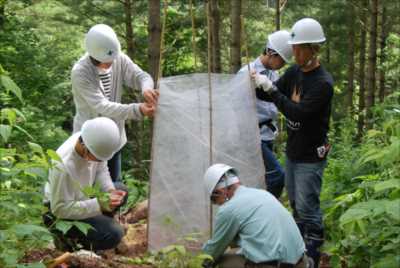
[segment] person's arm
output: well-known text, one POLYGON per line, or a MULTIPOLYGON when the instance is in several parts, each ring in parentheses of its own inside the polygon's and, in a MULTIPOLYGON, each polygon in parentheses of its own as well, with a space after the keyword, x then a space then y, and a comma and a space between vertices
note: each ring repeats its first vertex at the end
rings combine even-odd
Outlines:
POLYGON ((123 104, 110 101, 103 95, 99 87, 94 84, 86 75, 82 70, 77 69, 72 71, 71 78, 73 91, 73 95, 76 96, 76 101, 83 101, 95 111, 98 115, 109 117, 118 121, 122 120, 131 119, 140 119, 143 117, 140 108, 140 104, 136 103, 127 104, 123 104))
POLYGON ((63 170, 58 164, 57 166, 51 169, 49 173, 50 191, 51 194, 50 199, 51 212, 58 218, 65 219, 78 220, 93 217, 102 214, 100 206, 96 198, 80 201, 75 200, 76 192, 81 190, 78 182, 69 177, 68 173, 63 170))
POLYGON ((329 103, 333 95, 333 88, 329 83, 325 82, 323 83, 319 83, 318 86, 309 90, 298 103, 293 101, 279 91, 272 91, 270 95, 278 109, 289 119, 295 121, 301 122, 306 120, 317 113, 321 112, 321 108, 329 103))
POLYGON ((239 222, 236 219, 231 211, 224 211, 222 210, 217 213, 216 217, 216 221, 211 239, 207 241, 203 247, 203 251, 207 254, 212 256, 216 260, 224 253, 226 249, 236 236, 240 228, 239 222))
MULTIPOLYGON (((293 66, 291 67, 285 71, 284 75, 275 81, 273 81, 273 83, 277 90, 281 92, 284 95, 288 96, 290 91, 289 81, 291 80, 293 76, 295 71, 295 67, 293 66)), ((256 90, 256 97, 261 100, 263 100, 269 102, 273 102, 273 100, 270 93, 265 91, 262 87, 257 87, 256 90)))
POLYGON ((111 190, 115 190, 115 188, 110 175, 107 163, 108 162, 104 161, 100 163, 98 163, 98 165, 96 173, 96 183, 99 183, 100 186, 102 191, 105 192, 110 192, 111 190))
POLYGON ((144 71, 130 59, 127 55, 123 54, 121 56, 124 84, 131 88, 138 89, 140 89, 142 92, 147 89, 153 89, 154 87, 154 82, 150 75, 146 72, 144 71))

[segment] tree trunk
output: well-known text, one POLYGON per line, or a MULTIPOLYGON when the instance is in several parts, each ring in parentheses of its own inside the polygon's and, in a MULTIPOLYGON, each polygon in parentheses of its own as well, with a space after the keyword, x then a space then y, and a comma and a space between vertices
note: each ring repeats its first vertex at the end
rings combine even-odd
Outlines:
POLYGON ((280 0, 276 0, 275 21, 276 31, 280 30, 280 0))
POLYGON ((134 57, 134 42, 133 35, 132 16, 132 4, 131 0, 125 0, 124 3, 125 23, 126 32, 125 39, 127 46, 127 54, 133 61, 134 57))
POLYGON ((325 53, 326 59, 326 64, 329 64, 330 62, 330 43, 329 39, 328 40, 327 39, 325 43, 325 47, 326 55, 325 53))
MULTIPOLYGON (((134 168, 134 170, 142 170, 141 166, 143 154, 142 147, 142 141, 141 137, 144 130, 142 123, 137 121, 130 121, 127 127, 127 134, 129 141, 131 141, 133 149, 132 165, 134 168)), ((126 31, 125 36, 125 40, 127 47, 127 54, 133 61, 134 57, 134 48, 133 25, 133 12, 132 0, 124 0, 123 5, 124 5, 125 23, 125 27, 126 31)), ((133 102, 138 103, 140 98, 140 93, 133 90, 129 92, 129 99, 133 102)), ((135 177, 139 177, 139 174, 135 174, 135 177)))
POLYGON ((222 70, 221 65, 221 59, 219 29, 220 19, 218 5, 218 1, 216 0, 209 0, 210 2, 210 6, 209 4, 210 9, 211 25, 211 36, 212 58, 212 72, 217 73, 221 73, 222 70))
POLYGON ((241 13, 241 0, 232 0, 230 4, 231 4, 231 10, 230 14, 231 20, 231 50, 230 57, 231 55, 230 64, 230 69, 231 73, 236 73, 241 67, 241 21, 240 17, 241 13))
POLYGON ((385 50, 386 46, 386 42, 388 35, 389 29, 389 25, 387 24, 387 20, 386 15, 387 17, 386 7, 383 3, 382 5, 381 20, 381 28, 380 49, 380 68, 381 66, 379 73, 379 101, 382 102, 384 101, 385 93, 385 71, 383 67, 386 60, 386 54, 385 50))
POLYGON ((1 1, 0 4, 0 31, 2 30, 5 22, 5 7, 6 1, 1 1))
POLYGON ((375 102, 376 80, 376 61, 377 55, 376 51, 377 47, 377 18, 378 0, 372 0, 371 2, 370 15, 371 19, 370 28, 369 49, 368 58, 368 72, 367 70, 368 88, 366 101, 367 119, 366 125, 368 129, 372 128, 373 124, 373 117, 372 108, 375 102))
POLYGON ((365 64, 366 42, 366 38, 367 16, 367 0, 363 0, 361 10, 361 20, 360 31, 361 29, 359 60, 359 74, 358 78, 359 82, 359 90, 358 113, 358 121, 357 125, 358 129, 358 133, 357 135, 359 139, 362 136, 364 127, 364 120, 365 98, 365 64))
POLYGON ((149 10, 148 27, 149 37, 148 58, 149 72, 155 81, 155 85, 157 85, 158 74, 159 68, 160 52, 161 34, 161 25, 160 4, 160 0, 149 0, 149 10))
POLYGON ((349 16, 349 28, 348 51, 348 82, 346 98, 346 104, 347 110, 351 115, 353 111, 353 105, 354 83, 354 45, 355 33, 354 26, 355 28, 354 9, 354 3, 350 0, 348 0, 349 16))

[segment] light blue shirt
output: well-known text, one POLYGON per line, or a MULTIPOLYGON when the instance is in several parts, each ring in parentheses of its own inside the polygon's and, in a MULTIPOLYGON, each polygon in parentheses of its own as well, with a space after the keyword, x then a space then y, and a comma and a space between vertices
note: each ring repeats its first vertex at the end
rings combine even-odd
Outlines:
MULTIPOLYGON (((272 118, 272 123, 276 128, 278 130, 277 126, 276 122, 278 115, 278 110, 274 103, 261 100, 256 98, 257 117, 258 116, 259 123, 264 122, 272 118)), ((265 75, 272 81, 275 81, 279 79, 279 75, 276 71, 265 68, 260 59, 261 58, 257 58, 257 59, 250 63, 250 69, 255 71, 260 74, 265 75)), ((260 130, 261 140, 267 141, 274 140, 278 133, 278 131, 274 133, 267 125, 263 125, 260 130)), ((249 70, 247 65, 241 68, 238 72, 243 72, 249 70)))
POLYGON ((288 211, 276 198, 266 191, 258 189, 240 186, 235 192, 232 198, 219 207, 211 240, 207 241, 203 247, 203 251, 216 259, 222 255, 231 242, 235 240, 241 249, 239 253, 251 261, 257 263, 275 260, 288 263, 295 264, 303 254, 305 250, 305 246, 299 230, 293 218, 288 211))

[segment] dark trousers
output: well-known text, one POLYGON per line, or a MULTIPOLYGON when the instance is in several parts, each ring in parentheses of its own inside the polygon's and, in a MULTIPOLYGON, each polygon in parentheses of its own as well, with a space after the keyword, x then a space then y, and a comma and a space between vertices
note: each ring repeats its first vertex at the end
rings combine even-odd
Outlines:
POLYGON ((111 178, 113 182, 116 182, 121 180, 121 150, 117 152, 113 155, 113 156, 107 163, 111 178))
POLYGON ((220 268, 279 268, 277 267, 286 268, 307 268, 308 261, 306 256, 304 256, 299 260, 297 264, 289 264, 276 262, 254 263, 247 259, 243 255, 233 254, 225 254, 220 257, 215 265, 220 268))
MULTIPOLYGON (((115 221, 112 214, 106 215, 104 214, 89 218, 75 221, 88 224, 92 227, 88 231, 87 236, 75 226, 71 228, 64 234, 59 230, 55 228, 57 219, 49 210, 44 214, 42 215, 44 224, 48 227, 50 231, 54 236, 54 240, 57 248, 66 251, 72 251, 79 248, 79 245, 88 250, 102 250, 114 248, 118 245, 124 235, 124 231, 121 225, 115 221)), ((114 184, 116 189, 127 191, 126 186, 118 182, 114 184)), ((127 194, 121 206, 127 201, 127 194)), ((73 220, 65 220, 69 222, 73 220)), ((48 204, 48 209, 50 205, 48 204)))
POLYGON ((262 141, 262 151, 264 163, 266 171, 265 178, 267 187, 267 191, 274 195, 278 200, 282 193, 285 183, 284 184, 285 176, 284 172, 273 151, 273 141, 262 141))
MULTIPOLYGON (((111 217, 104 215, 96 216, 78 221, 91 225, 91 227, 86 235, 74 226, 64 234, 53 226, 49 229, 55 237, 56 242, 55 243, 57 248, 68 251, 72 251, 80 248, 79 245, 81 245, 83 249, 90 250, 103 250, 115 248, 119 243, 124 235, 124 231, 121 225, 118 223, 111 217)), ((50 211, 43 215, 45 223, 49 228, 56 220, 55 216, 50 211)))

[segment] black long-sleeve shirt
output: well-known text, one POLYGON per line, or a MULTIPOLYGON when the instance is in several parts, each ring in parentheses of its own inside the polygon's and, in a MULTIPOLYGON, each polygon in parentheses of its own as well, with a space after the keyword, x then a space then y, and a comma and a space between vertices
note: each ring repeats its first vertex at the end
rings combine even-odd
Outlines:
POLYGON ((268 101, 273 101, 277 107, 286 117, 288 137, 286 151, 287 156, 291 161, 298 162, 317 162, 325 159, 318 157, 317 148, 327 142, 327 135, 329 128, 329 124, 331 109, 331 102, 333 95, 333 80, 330 74, 321 66, 309 72, 302 72, 297 64, 290 67, 280 79, 275 84, 278 90, 269 94, 260 89, 256 89, 256 94, 257 98, 268 101))

